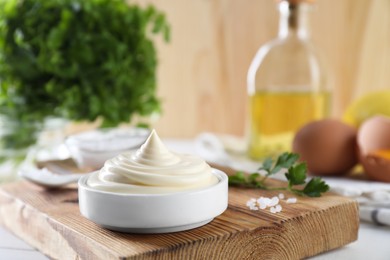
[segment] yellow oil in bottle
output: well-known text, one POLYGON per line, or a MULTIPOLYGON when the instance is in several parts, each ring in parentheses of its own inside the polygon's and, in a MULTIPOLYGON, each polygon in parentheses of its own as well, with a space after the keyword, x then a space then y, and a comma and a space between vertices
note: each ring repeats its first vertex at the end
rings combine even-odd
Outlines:
POLYGON ((261 159, 265 157, 276 155, 282 152, 291 150, 291 145, 294 134, 302 126, 310 121, 321 119, 325 117, 328 113, 330 96, 328 92, 258 92, 250 97, 250 125, 249 147, 248 152, 250 157, 254 159, 261 159))

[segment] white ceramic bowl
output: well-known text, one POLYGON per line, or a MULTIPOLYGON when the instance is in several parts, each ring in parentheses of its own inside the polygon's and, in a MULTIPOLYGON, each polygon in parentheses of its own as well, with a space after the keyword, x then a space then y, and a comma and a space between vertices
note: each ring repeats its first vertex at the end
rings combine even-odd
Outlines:
POLYGON ((186 191, 167 194, 119 194, 108 192, 95 190, 87 186, 88 175, 81 178, 78 183, 79 189, 79 205, 81 214, 97 224, 111 230, 133 233, 166 233, 186 230, 202 226, 208 223, 226 210, 228 203, 228 178, 225 173, 216 169, 212 169, 212 173, 219 179, 218 183, 210 187, 193 191, 186 191))
POLYGON ((145 141, 150 134, 150 130, 142 128, 132 128, 115 128, 92 130, 69 136, 65 142, 69 150, 72 157, 80 169, 99 169, 104 165, 105 161, 114 157, 126 151, 139 148, 145 141))

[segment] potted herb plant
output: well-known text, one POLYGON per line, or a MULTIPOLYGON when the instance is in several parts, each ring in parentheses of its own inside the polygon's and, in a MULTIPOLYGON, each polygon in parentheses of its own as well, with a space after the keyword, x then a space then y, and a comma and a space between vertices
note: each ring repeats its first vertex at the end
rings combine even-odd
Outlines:
POLYGON ((52 117, 59 117, 75 121, 94 121, 100 118, 102 127, 113 127, 125 122, 131 122, 134 115, 146 116, 160 111, 160 101, 156 95, 156 76, 157 56, 152 34, 161 34, 166 42, 169 38, 169 26, 163 13, 150 6, 143 8, 135 4, 128 3, 124 0, 0 0, 0 113, 4 118, 21 124, 12 131, 3 136, 1 145, 18 148, 30 146, 35 140, 35 132, 40 130, 45 119, 52 117), (22 124, 28 124, 34 127, 25 128, 22 124))

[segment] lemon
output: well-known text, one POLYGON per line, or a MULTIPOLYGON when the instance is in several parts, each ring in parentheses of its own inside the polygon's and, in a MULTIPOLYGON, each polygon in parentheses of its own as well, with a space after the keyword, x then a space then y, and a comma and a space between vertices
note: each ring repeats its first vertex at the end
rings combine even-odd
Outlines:
POLYGON ((358 127, 360 126, 362 122, 371 117, 379 114, 384 115, 390 117, 390 90, 385 90, 381 91, 373 92, 364 95, 351 103, 347 108, 343 116, 343 121, 353 126, 358 127))

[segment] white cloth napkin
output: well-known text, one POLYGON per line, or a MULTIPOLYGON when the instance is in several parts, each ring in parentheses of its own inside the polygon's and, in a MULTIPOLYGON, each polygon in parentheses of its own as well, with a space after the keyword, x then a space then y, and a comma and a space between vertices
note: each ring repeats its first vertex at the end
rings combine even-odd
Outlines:
POLYGON ((358 201, 361 220, 372 222, 378 225, 390 225, 390 184, 386 183, 370 181, 341 178, 332 178, 328 177, 323 179, 330 185, 332 191, 341 195, 353 198, 358 201))
POLYGON ((228 135, 215 135, 215 134, 206 132, 201 134, 196 138, 195 142, 197 153, 204 158, 208 162, 214 163, 231 168, 235 170, 239 170, 249 172, 255 172, 260 167, 259 162, 255 162, 248 159, 245 155, 245 151, 246 147, 245 142, 242 138, 228 135))
MULTIPOLYGON (((390 225, 390 184, 386 183, 351 179, 340 177, 341 178, 331 177, 325 177, 324 179, 329 185, 332 192, 355 199, 359 202, 360 219, 374 223, 378 225, 390 225)), ((261 164, 250 160, 245 155, 246 144, 244 138, 226 135, 218 135, 211 133, 202 133, 197 137, 195 141, 197 153, 207 161, 238 170, 249 172, 256 172, 261 164)), ((276 175, 275 178, 284 180, 284 176, 276 175)))

